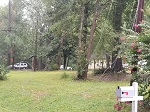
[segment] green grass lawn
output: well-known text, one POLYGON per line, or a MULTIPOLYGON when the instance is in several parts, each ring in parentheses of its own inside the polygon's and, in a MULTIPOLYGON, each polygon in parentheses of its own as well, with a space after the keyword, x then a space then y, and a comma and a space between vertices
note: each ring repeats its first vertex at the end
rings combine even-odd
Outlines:
POLYGON ((65 74, 69 74, 69 78, 63 79, 61 79, 62 75, 63 75, 65 71, 47 72, 42 72, 22 71, 11 71, 9 74, 10 78, 6 81, 0 81, 0 112, 115 112, 113 106, 116 102, 115 90, 118 85, 128 85, 128 83, 126 82, 109 82, 87 81, 77 81, 71 79, 76 76, 76 72, 72 71, 66 71, 65 74))

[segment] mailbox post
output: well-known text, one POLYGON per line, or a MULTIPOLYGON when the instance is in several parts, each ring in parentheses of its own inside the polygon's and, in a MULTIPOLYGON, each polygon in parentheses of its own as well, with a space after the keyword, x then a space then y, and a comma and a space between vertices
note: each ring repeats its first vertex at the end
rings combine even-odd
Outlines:
POLYGON ((118 97, 118 101, 123 102, 128 101, 132 101, 132 112, 139 112, 137 111, 138 109, 138 102, 139 100, 143 100, 143 96, 138 96, 138 83, 137 82, 133 82, 132 85, 133 86, 124 86, 120 87, 118 86, 116 90, 116 96, 118 97))

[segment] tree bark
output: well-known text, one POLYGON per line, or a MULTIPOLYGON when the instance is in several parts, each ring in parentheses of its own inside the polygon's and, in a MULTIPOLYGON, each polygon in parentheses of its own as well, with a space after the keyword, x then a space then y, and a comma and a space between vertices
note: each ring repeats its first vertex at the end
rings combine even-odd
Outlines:
MULTIPOLYGON (((97 20, 98 14, 99 16, 98 10, 99 4, 99 0, 96 0, 96 7, 94 16, 91 28, 90 35, 90 39, 87 50, 87 57, 86 58, 88 62, 90 61, 92 50, 93 41, 94 37, 94 33, 96 26, 97 20)), ((90 64, 86 64, 84 76, 85 80, 87 78, 88 66, 90 64)))
POLYGON ((39 70, 42 70, 43 69, 42 56, 39 57, 38 66, 39 70))
POLYGON ((82 15, 81 13, 81 19, 79 32, 78 37, 79 41, 78 39, 78 46, 79 50, 81 50, 82 42, 82 38, 81 40, 82 37, 83 25, 85 17, 85 16, 84 12, 85 8, 86 7, 82 6, 82 12, 81 10, 82 15))
POLYGON ((33 64, 32 65, 33 71, 36 71, 37 69, 37 57, 38 43, 38 26, 39 22, 37 17, 35 28, 35 36, 34 49, 34 54, 32 62, 33 64))
POLYGON ((65 54, 65 50, 64 52, 64 61, 63 66, 64 64, 64 68, 65 70, 67 66, 65 65, 67 65, 66 61, 67 63, 67 55, 65 54))
POLYGON ((34 56, 32 58, 32 67, 33 71, 36 71, 37 69, 37 58, 38 57, 34 56))
MULTIPOLYGON (((122 15, 125 8, 126 1, 116 0, 115 0, 114 5, 113 14, 112 25, 115 32, 116 33, 116 37, 114 38, 114 43, 113 41, 114 47, 120 44, 119 41, 119 37, 117 37, 117 34, 120 34, 121 33, 122 19, 122 15)), ((111 66, 112 72, 116 72, 121 71, 122 69, 118 66, 119 65, 118 64, 122 66, 121 64, 123 64, 118 62, 123 62, 118 58, 117 58, 119 50, 118 48, 116 51, 115 49, 112 53, 112 64, 111 66), (119 67, 119 68, 118 68, 116 67, 119 67), (120 69, 120 70, 118 69, 120 68, 120 69)))
POLYGON ((82 79, 82 69, 81 71, 82 67, 82 63, 81 56, 83 59, 82 55, 82 51, 83 53, 82 48, 82 38, 83 26, 85 18, 85 13, 84 15, 85 7, 83 4, 81 11, 81 19, 79 32, 78 37, 78 73, 77 77, 78 79, 82 79))
POLYGON ((110 68, 110 57, 107 53, 106 56, 106 68, 110 68))
POLYGON ((94 72, 95 70, 95 66, 96 62, 94 58, 94 72))
POLYGON ((60 42, 59 50, 58 50, 57 63, 58 67, 60 67, 61 63, 62 65, 61 60, 61 54, 64 41, 64 35, 62 34, 61 38, 59 44, 60 42))
POLYGON ((10 52, 8 50, 7 57, 7 65, 8 67, 11 63, 10 62, 10 52))

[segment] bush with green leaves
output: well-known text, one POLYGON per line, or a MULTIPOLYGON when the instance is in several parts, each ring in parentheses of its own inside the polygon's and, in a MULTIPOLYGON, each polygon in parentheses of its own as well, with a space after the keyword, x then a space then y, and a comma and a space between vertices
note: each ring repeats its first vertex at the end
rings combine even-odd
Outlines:
POLYGON ((139 83, 139 94, 140 96, 144 96, 144 100, 141 102, 143 102, 140 106, 143 108, 150 109, 150 88, 149 90, 150 84, 150 79, 149 81, 150 77, 149 78, 147 77, 145 78, 137 78, 137 82, 139 83))
POLYGON ((92 72, 94 72, 94 75, 101 75, 105 73, 111 73, 112 71, 112 69, 111 68, 107 69, 105 68, 101 68, 103 69, 96 69, 92 72))
MULTIPOLYGON (((121 50, 123 57, 125 57, 126 61, 131 64, 130 66, 132 77, 132 81, 131 79, 130 86, 134 80, 135 81, 138 82, 139 86, 139 95, 144 97, 143 101, 140 101, 139 106, 140 106, 140 110, 143 111, 143 110, 146 111, 145 109, 150 109, 150 73, 149 75, 150 69, 150 24, 146 22, 143 23, 139 25, 136 25, 137 27, 142 26, 142 31, 141 33, 137 33, 132 31, 127 30, 129 31, 126 36, 120 38, 121 42, 122 40, 122 44, 123 45, 119 46, 121 50), (141 61, 144 60, 146 61, 146 63, 142 72, 142 74, 141 71, 139 71, 142 66, 137 63, 140 61, 141 61), (136 68, 138 69, 135 71, 131 71, 136 68)), ((118 107, 120 111, 122 109, 121 105, 117 106, 118 107)))
POLYGON ((9 77, 7 75, 9 72, 9 70, 5 67, 6 66, 0 65, 0 80, 5 80, 9 77))
POLYGON ((59 68, 57 64, 52 64, 51 66, 51 70, 54 71, 54 70, 58 70, 59 68))
POLYGON ((144 108, 150 108, 150 87, 149 89, 150 85, 150 78, 149 74, 146 73, 149 72, 150 70, 150 45, 149 47, 150 43, 150 28, 149 23, 145 22, 146 23, 141 24, 142 28, 142 31, 138 36, 137 42, 139 43, 139 48, 141 53, 138 55, 138 59, 145 60, 146 62, 145 69, 145 73, 143 74, 142 74, 139 72, 136 73, 136 75, 134 75, 134 79, 139 83, 139 95, 144 96, 144 98, 143 102, 141 106, 144 108))
POLYGON ((140 43, 142 47, 142 49, 141 56, 143 60, 146 60, 147 64, 146 63, 145 69, 146 71, 150 71, 150 27, 147 32, 147 30, 144 31, 146 32, 142 32, 139 36, 138 40, 140 43))
POLYGON ((69 78, 69 73, 68 75, 65 71, 61 76, 61 79, 65 79, 69 78))

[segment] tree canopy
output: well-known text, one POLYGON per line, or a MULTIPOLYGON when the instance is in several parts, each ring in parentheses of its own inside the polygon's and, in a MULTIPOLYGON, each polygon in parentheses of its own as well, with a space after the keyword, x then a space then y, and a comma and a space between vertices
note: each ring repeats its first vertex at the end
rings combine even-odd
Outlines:
MULTIPOLYGON (((132 29, 135 18, 137 7, 138 0, 101 0, 103 1, 96 0, 94 1, 88 0, 27 0, 10 0, 10 5, 0 6, 0 34, 1 38, 0 45, 1 50, 0 53, 1 63, 5 63, 7 65, 11 64, 11 58, 13 58, 14 63, 21 61, 26 61, 32 65, 32 57, 37 57, 36 69, 57 70, 63 63, 64 69, 68 66, 71 66, 78 71, 78 78, 86 78, 87 71, 88 67, 87 65, 94 59, 101 60, 107 60, 108 66, 112 59, 108 60, 107 58, 118 56, 119 48, 116 47, 120 44, 118 40, 121 35, 125 34, 123 29, 132 29)), ((144 15, 144 20, 149 20, 149 11, 150 7, 149 4, 149 0, 145 0, 144 15)))

